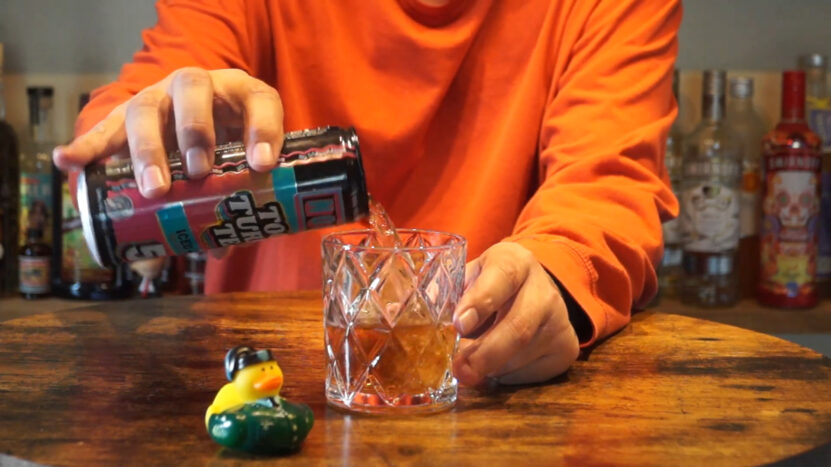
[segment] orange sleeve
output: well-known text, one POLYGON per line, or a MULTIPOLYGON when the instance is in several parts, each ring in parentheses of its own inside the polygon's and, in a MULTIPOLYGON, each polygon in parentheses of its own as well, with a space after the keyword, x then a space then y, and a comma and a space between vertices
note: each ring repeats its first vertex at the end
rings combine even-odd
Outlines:
POLYGON ((146 87, 159 81, 178 68, 193 66, 209 69, 239 68, 255 76, 265 73, 272 74, 274 54, 271 48, 269 17, 266 0, 159 0, 156 6, 158 21, 154 27, 143 32, 143 48, 134 55, 133 61, 123 67, 117 81, 96 90, 76 122, 75 131, 76 135, 86 131, 100 121, 115 107, 133 96, 146 87))
POLYGON ((540 137, 539 156, 541 185, 521 213, 510 239, 530 249, 588 317, 592 328, 580 338, 584 347, 621 329, 629 320, 632 306, 642 305, 657 292, 656 265, 662 253, 661 220, 677 215, 678 204, 668 185, 664 163, 665 140, 677 110, 671 91, 672 72, 677 51, 677 35, 682 13, 679 0, 599 0, 566 58, 568 63, 560 77, 551 86, 540 137))

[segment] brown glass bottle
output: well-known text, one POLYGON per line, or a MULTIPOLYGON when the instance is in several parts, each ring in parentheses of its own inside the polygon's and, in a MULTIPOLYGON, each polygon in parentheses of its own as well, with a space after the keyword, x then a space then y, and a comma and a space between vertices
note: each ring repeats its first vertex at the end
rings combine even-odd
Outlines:
POLYGON ((26 232, 26 242, 19 251, 19 289, 22 296, 27 299, 34 299, 49 296, 51 289, 50 273, 51 249, 43 240, 43 230, 39 228, 28 228, 26 232))
POLYGON ((818 245, 817 219, 819 214, 820 194, 821 140, 808 126, 804 118, 805 100, 805 73, 801 71, 787 71, 783 73, 782 118, 775 128, 765 136, 763 143, 763 210, 764 216, 761 233, 761 277, 758 293, 758 301, 764 305, 782 308, 804 308, 816 305, 818 298, 816 282, 816 264, 818 245))

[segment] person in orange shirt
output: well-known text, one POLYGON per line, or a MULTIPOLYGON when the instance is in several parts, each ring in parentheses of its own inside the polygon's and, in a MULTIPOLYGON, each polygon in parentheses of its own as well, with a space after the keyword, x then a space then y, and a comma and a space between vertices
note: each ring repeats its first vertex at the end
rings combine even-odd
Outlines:
MULTIPOLYGON (((490 377, 507 384, 544 381, 567 370, 583 346, 591 345, 624 327, 633 308, 645 304, 657 290, 655 265, 661 254, 661 222, 677 214, 677 202, 669 189, 663 159, 665 140, 677 108, 670 91, 682 8, 678 0, 403 0, 380 2, 353 0, 159 0, 157 25, 144 33, 144 48, 124 67, 117 81, 96 91, 78 121, 75 141, 54 151, 56 165, 75 171, 94 160, 117 154, 132 156, 140 190, 146 197, 162 197, 171 185, 165 152, 180 149, 191 177, 205 176, 211 168, 208 155, 219 141, 243 138, 251 168, 264 172, 275 166, 285 131, 328 125, 355 126, 360 136, 368 186, 398 225, 462 233, 470 242, 466 289, 453 318, 463 338, 453 369, 461 383, 475 386, 490 377)), ((207 268, 206 291, 297 289, 320 287, 320 231, 312 231, 233 248, 222 259, 210 258, 207 268)))

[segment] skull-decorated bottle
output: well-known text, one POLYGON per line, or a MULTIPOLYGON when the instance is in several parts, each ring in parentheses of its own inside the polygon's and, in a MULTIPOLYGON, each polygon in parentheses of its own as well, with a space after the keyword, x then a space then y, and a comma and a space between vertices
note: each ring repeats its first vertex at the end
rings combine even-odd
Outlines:
POLYGON ((702 94, 702 120, 684 140, 682 153, 681 216, 683 259, 683 275, 679 292, 682 303, 708 307, 731 306, 740 298, 737 273, 737 252, 740 234, 740 208, 741 158, 742 148, 741 141, 725 123, 725 106, 726 72, 719 70, 708 70, 703 73, 702 94))
POLYGON ((816 305, 818 298, 817 283, 818 224, 820 207, 821 140, 809 127, 804 119, 805 101, 805 71, 785 71, 783 75, 782 110, 781 122, 763 139, 763 218, 760 241, 761 277, 757 296, 760 304, 782 308, 804 308, 816 305))

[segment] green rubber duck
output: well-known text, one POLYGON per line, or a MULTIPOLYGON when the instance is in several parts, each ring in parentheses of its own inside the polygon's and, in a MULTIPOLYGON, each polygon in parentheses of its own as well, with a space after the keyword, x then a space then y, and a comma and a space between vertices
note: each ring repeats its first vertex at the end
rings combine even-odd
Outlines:
POLYGON ((226 377, 230 382, 223 386, 206 412, 205 420, 210 437, 219 444, 235 450, 264 455, 287 454, 297 451, 313 426, 314 418, 311 409, 305 404, 292 404, 278 395, 283 383, 283 374, 269 349, 259 350, 245 346, 239 346, 228 351, 225 358, 226 377))

